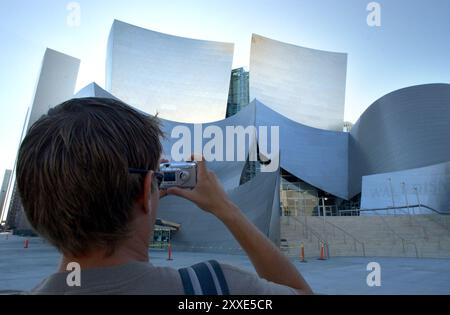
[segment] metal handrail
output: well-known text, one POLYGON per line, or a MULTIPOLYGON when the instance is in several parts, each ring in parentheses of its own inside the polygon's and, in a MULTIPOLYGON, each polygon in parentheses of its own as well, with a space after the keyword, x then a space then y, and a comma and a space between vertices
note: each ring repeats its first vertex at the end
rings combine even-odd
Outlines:
MULTIPOLYGON (((377 213, 377 211, 386 210, 391 210, 395 207, 393 207, 389 208, 370 209, 360 209, 344 210, 340 210, 340 212, 371 211, 373 211, 375 214, 377 216, 382 220, 384 224, 389 230, 392 234, 401 240, 402 244, 403 251, 405 254, 406 250, 405 244, 409 244, 413 245, 415 250, 416 255, 417 259, 419 256, 417 246, 415 242, 406 239, 399 234, 393 229, 390 226, 386 221, 383 216, 377 213)), ((408 208, 406 206, 404 207, 396 207, 396 209, 408 208)), ((414 206, 409 206, 409 208, 413 207, 414 206)))
MULTIPOLYGON (((321 237, 320 233, 319 233, 312 228, 308 226, 308 228, 304 222, 301 222, 301 220, 299 220, 294 216, 287 216, 290 218, 304 226, 305 229, 307 229, 307 233, 309 232, 317 239, 318 245, 318 249, 320 249, 320 245, 321 241, 326 241, 321 237)), ((308 235, 307 236, 308 238, 308 235)))
POLYGON ((413 205, 403 206, 390 207, 376 208, 368 208, 354 209, 350 209, 338 210, 339 214, 341 212, 357 212, 364 211, 362 212, 369 211, 377 211, 402 209, 411 208, 426 208, 436 213, 443 215, 450 215, 450 212, 442 212, 424 204, 411 204, 413 205))
MULTIPOLYGON (((366 210, 368 209, 361 209, 358 211, 373 211, 377 217, 378 216, 381 219, 386 227, 390 230, 392 234, 399 238, 402 242, 402 244, 403 252, 406 253, 406 248, 405 244, 410 244, 414 246, 414 249, 416 254, 416 258, 419 258, 419 252, 417 248, 417 244, 414 242, 406 239, 395 231, 395 230, 390 227, 383 216, 377 213, 377 210, 390 210, 394 208, 394 207, 390 208, 385 208, 366 210)), ((409 208, 405 206, 406 207, 395 207, 398 209, 409 208)), ((409 206, 410 209, 413 206, 409 206)), ((354 211, 356 210, 352 210, 350 211, 354 211)))
MULTIPOLYGON (((419 210, 421 206, 414 205, 410 205, 408 206, 402 206, 396 207, 396 209, 394 210, 393 208, 374 210, 360 209, 357 211, 362 212, 367 211, 371 211, 375 212, 376 211, 400 210, 408 208, 408 212, 408 213, 404 212, 403 215, 407 215, 409 219, 411 225, 412 225, 412 221, 414 221, 416 225, 422 229, 422 232, 425 239, 427 238, 427 233, 425 228, 417 218, 415 215, 411 215, 411 212, 410 214, 409 211, 412 207, 412 209, 419 207, 419 210)), ((347 210, 343 210, 344 213, 347 210)), ((396 215, 395 211, 394 215, 396 215)))
POLYGON ((371 211, 375 213, 383 222, 386 227, 391 231, 391 233, 401 240, 402 244, 403 251, 405 254, 406 250, 405 244, 409 244, 413 245, 415 250, 416 256, 416 258, 419 258, 417 244, 414 242, 406 239, 399 234, 393 229, 391 228, 382 215, 376 212, 378 211, 382 211, 398 209, 411 208, 419 207, 420 206, 425 206, 423 205, 411 205, 407 206, 389 207, 384 208, 368 209, 362 209, 354 210, 356 209, 348 210, 340 210, 340 212, 355 211, 360 211, 358 212, 365 211, 371 211))
POLYGON ((435 210, 427 206, 421 206, 427 209, 433 211, 427 216, 427 220, 428 219, 439 225, 445 229, 450 229, 450 221, 448 215, 448 213, 435 211, 435 210))
POLYGON ((418 249, 416 243, 412 241, 408 240, 407 240, 399 234, 393 229, 392 229, 386 221, 384 217, 378 214, 375 214, 380 218, 381 218, 385 225, 386 226, 387 226, 390 231, 402 241, 402 244, 403 252, 406 253, 406 249, 405 244, 409 243, 413 245, 415 250, 416 256, 416 258, 419 258, 418 249))
MULTIPOLYGON (((354 242, 355 246, 355 251, 357 251, 357 248, 356 243, 360 244, 362 249, 363 257, 365 257, 365 243, 359 240, 351 234, 338 226, 332 223, 327 221, 326 223, 344 233, 344 244, 345 242, 345 235, 349 236, 354 242)), ((319 242, 319 247, 320 245, 320 240, 324 240, 327 244, 329 242, 325 239, 327 235, 323 235, 323 237, 316 231, 310 227, 308 227, 308 230, 311 230, 312 234, 317 238, 319 242)), ((293 216, 290 217, 304 226, 305 226, 305 223, 293 216)))
MULTIPOLYGON (((415 204, 407 206, 389 207, 384 208, 362 209, 357 209, 339 210, 339 216, 341 212, 345 213, 348 212, 352 213, 357 212, 385 211, 401 209, 412 208, 426 209, 432 212, 429 215, 433 214, 438 215, 442 215, 444 222, 440 222, 439 219, 433 218, 434 217, 429 217, 430 220, 446 229, 450 229, 450 225, 445 216, 450 216, 450 212, 443 212, 435 209, 427 205, 423 204, 415 204)), ((419 222, 418 225, 421 225, 424 231, 424 236, 426 237, 425 229, 419 222)), ((417 221, 414 215, 408 214, 414 219, 412 220, 417 221)))
MULTIPOLYGON (((355 251, 357 250, 356 243, 358 243, 361 245, 363 254, 363 257, 365 257, 365 246, 364 242, 359 240, 354 236, 347 231, 346 231, 342 228, 328 221, 325 221, 325 223, 330 225, 336 229, 337 229, 342 232, 346 235, 353 239, 355 247, 355 251)), ((345 235, 344 237, 344 244, 345 242, 345 235)))
POLYGON ((441 215, 450 215, 450 212, 443 212, 435 209, 427 205, 421 204, 417 206, 422 207, 424 207, 428 209, 441 215))
MULTIPOLYGON (((416 256, 416 258, 419 258, 418 249, 416 243, 412 241, 406 239, 399 234, 393 229, 390 226, 382 215, 378 214, 376 210, 372 212, 376 213, 374 214, 377 216, 382 220, 385 226, 389 229, 392 234, 401 240, 402 244, 403 252, 406 253, 406 249, 405 244, 409 243, 413 245, 415 250, 416 256)), ((388 210, 389 208, 385 209, 378 209, 381 210, 388 210)), ((405 207, 398 207, 401 208, 407 208, 405 207)))

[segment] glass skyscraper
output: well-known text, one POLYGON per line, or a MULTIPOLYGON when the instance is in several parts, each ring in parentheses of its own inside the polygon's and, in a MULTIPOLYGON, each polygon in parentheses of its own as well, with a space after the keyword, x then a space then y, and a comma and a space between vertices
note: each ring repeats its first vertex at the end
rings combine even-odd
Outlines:
POLYGON ((235 114, 239 111, 249 103, 249 72, 244 70, 244 68, 236 68, 238 69, 233 69, 231 75, 229 92, 227 106, 226 117, 229 117, 235 114))

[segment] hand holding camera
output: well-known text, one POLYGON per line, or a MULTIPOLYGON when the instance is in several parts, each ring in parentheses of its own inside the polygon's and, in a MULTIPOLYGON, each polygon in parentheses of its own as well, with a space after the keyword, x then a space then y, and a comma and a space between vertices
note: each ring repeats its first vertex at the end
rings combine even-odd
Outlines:
MULTIPOLYGON (((193 188, 190 187, 194 172, 189 170, 189 180, 184 181, 184 186, 172 186, 167 189, 167 194, 180 196, 193 202, 202 209, 215 215, 220 218, 225 215, 224 211, 233 208, 238 209, 232 202, 222 187, 215 174, 207 169, 203 157, 202 160, 197 162, 187 162, 196 164, 196 184, 193 188), (181 188, 183 187, 189 187, 187 188, 181 188)), ((182 170, 190 169, 195 168, 191 165, 182 170)), ((173 175, 169 175, 169 179, 173 179, 173 175)), ((178 179, 180 175, 175 175, 175 179, 178 179)))
POLYGON ((163 175, 163 177, 160 188, 163 189, 167 189, 171 187, 190 188, 194 188, 197 183, 197 163, 193 161, 194 162, 164 162, 160 164, 160 168, 159 172, 163 175))

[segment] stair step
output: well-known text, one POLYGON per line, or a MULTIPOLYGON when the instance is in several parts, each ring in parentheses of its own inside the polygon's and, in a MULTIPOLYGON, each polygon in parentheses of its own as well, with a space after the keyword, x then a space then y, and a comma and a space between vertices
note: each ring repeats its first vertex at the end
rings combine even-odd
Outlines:
POLYGON ((357 250, 354 249, 354 240, 348 234, 365 244, 366 256, 387 256, 416 257, 416 247, 419 257, 450 258, 450 228, 446 228, 447 221, 442 220, 437 222, 428 216, 419 216, 411 217, 405 216, 389 217, 366 216, 362 217, 325 217, 325 232, 323 217, 306 217, 308 234, 305 230, 305 217, 281 217, 281 237, 288 240, 289 249, 285 253, 290 256, 298 256, 301 242, 303 242, 306 256, 320 256, 320 249, 317 244, 319 239, 327 239, 331 256, 362 256, 362 246, 357 241, 357 250), (403 245, 400 237, 406 240, 403 245))

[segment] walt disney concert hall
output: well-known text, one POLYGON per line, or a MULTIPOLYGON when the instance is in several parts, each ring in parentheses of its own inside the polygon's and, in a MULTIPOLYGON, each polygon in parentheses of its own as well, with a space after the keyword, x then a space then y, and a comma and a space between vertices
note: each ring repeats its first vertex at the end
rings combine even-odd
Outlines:
MULTIPOLYGON (((213 125, 216 134, 226 135, 229 127, 254 127, 259 132, 256 136, 249 133, 243 142, 235 141, 223 147, 222 157, 243 151, 244 159, 220 159, 207 162, 208 167, 214 170, 232 199, 252 222, 275 243, 281 246, 285 240, 280 231, 282 218, 286 215, 316 217, 355 215, 369 217, 373 215, 388 217, 395 208, 400 213, 414 206, 416 215, 430 211, 450 213, 450 84, 437 83, 405 87, 383 96, 369 106, 354 124, 344 122, 347 67, 347 54, 307 48, 252 34, 248 70, 232 68, 234 44, 185 38, 156 32, 115 20, 111 26, 106 55, 106 79, 104 89, 93 82, 79 91, 74 92, 80 60, 50 49, 46 50, 29 118, 23 132, 51 107, 69 98, 94 96, 117 98, 146 113, 160 116, 167 137, 163 140, 165 157, 170 159, 173 147, 178 139, 173 136, 175 128, 191 131, 189 142, 195 152, 195 135, 213 125), (276 126, 278 133, 264 153, 261 147, 261 131, 269 131, 276 126), (256 160, 249 159, 251 149, 257 151, 256 160)), ((221 222, 184 199, 171 196, 161 199, 158 224, 172 232, 171 243, 175 248, 221 252, 239 252, 240 248, 221 222)), ((29 229, 14 183, 14 174, 11 179, 4 211, 8 210, 8 224, 20 231, 29 229)), ((210 139, 203 138, 202 146, 210 139)))

